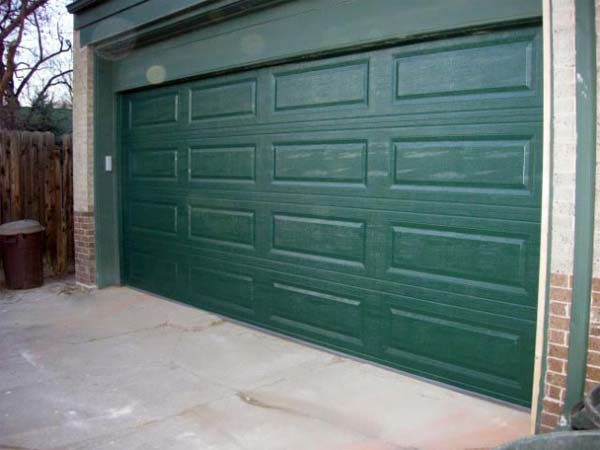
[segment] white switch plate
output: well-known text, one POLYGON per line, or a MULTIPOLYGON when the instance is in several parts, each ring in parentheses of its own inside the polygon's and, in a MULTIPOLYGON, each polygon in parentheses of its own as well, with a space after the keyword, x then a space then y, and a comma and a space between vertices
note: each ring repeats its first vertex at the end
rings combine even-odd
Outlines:
POLYGON ((113 168, 112 161, 112 156, 105 156, 105 171, 108 172, 112 172, 113 168))

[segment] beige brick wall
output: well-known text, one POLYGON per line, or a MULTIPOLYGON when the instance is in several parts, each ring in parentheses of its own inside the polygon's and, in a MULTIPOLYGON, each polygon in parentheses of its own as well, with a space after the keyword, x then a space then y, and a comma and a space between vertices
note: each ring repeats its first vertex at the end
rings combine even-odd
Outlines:
POLYGON ((552 273, 572 275, 573 261, 575 185, 576 127, 575 112, 575 17, 574 0, 552 0, 552 11, 553 93, 553 112, 552 123, 554 132, 553 137, 553 190, 551 226, 552 234, 551 257, 550 269, 552 273))
POLYGON ((94 210, 93 183, 93 146, 94 142, 93 127, 93 76, 94 72, 93 65, 93 50, 88 47, 81 48, 79 44, 79 31, 74 31, 73 58, 74 69, 73 78, 73 161, 74 183, 74 210, 81 212, 90 212, 94 210))

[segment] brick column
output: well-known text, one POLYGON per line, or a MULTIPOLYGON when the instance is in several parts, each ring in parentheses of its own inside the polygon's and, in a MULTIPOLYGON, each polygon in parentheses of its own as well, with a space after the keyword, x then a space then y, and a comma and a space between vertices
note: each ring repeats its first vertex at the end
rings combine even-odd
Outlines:
POLYGON ((541 415, 539 419, 541 432, 552 431, 558 424, 563 413, 566 386, 571 302, 572 296, 575 201, 576 144, 576 107, 575 38, 575 0, 552 0, 552 48, 552 85, 553 105, 551 126, 553 130, 552 155, 552 198, 550 271, 551 269, 549 300, 547 307, 548 325, 546 332, 546 372, 541 376, 544 387, 541 415))
POLYGON ((73 153, 74 209, 75 267, 77 283, 87 286, 94 286, 96 282, 96 269, 94 227, 94 194, 93 190, 94 132, 93 120, 94 106, 93 102, 94 98, 94 71, 93 67, 94 57, 93 49, 86 47, 81 47, 79 43, 79 32, 75 31, 74 36, 73 61, 74 65, 73 84, 73 153))
POLYGON ((600 383, 600 278, 593 278, 592 292, 589 341, 586 377, 586 392, 589 392, 593 386, 600 383))
POLYGON ((74 212, 75 262, 76 279, 78 283, 87 286, 94 286, 96 282, 95 238, 94 233, 94 216, 93 212, 74 212))
MULTIPOLYGON (((567 374, 567 363, 569 352, 569 334, 573 281, 573 265, 575 198, 576 128, 575 19, 574 0, 552 0, 552 25, 553 92, 554 108, 552 120, 554 139, 552 148, 553 158, 553 171, 552 178, 553 192, 552 215, 552 231, 551 272, 548 313, 546 372, 543 376, 544 388, 543 406, 540 421, 540 432, 552 431, 570 413, 564 409, 567 374)), ((587 391, 600 382, 600 171, 597 167, 596 182, 596 213, 593 278, 587 369, 586 373, 587 391)), ((596 0, 596 34, 600 31, 599 20, 600 0, 596 0)), ((597 158, 600 163, 600 135, 597 139, 597 158)), ((600 35, 597 40, 600 44, 600 35)))

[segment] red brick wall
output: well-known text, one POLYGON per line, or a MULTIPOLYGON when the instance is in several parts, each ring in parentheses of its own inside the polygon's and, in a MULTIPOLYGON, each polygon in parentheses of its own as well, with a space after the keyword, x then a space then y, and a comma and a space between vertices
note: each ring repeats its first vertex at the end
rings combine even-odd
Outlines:
POLYGON ((75 261, 76 281, 87 286, 94 286, 96 282, 95 240, 94 229, 94 215, 90 212, 74 212, 75 261))
POLYGON ((586 377, 586 392, 589 392, 593 386, 600 383, 600 278, 593 279, 590 320, 589 344, 588 351, 588 361, 586 377))
MULTIPOLYGON (((561 274, 552 274, 550 282, 549 320, 547 341, 548 339, 543 407, 540 424, 540 431, 545 432, 552 431, 557 425, 562 414, 565 397, 569 335, 569 326, 573 280, 572 276, 561 274)), ((587 375, 587 391, 596 384, 600 382, 600 279, 593 279, 592 312, 590 320, 590 330, 587 375)))

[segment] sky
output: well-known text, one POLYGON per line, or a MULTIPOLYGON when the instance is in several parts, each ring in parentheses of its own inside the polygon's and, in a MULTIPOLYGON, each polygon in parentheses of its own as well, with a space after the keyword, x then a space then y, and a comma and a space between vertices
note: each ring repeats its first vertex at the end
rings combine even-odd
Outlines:
MULTIPOLYGON (((72 40, 72 17, 65 8, 73 0, 50 0, 48 4, 49 22, 44 30, 44 49, 47 54, 57 49, 59 45, 56 38, 58 29, 66 39, 72 40)), ((72 56, 70 52, 65 54, 62 54, 53 61, 49 63, 36 74, 28 84, 28 88, 21 99, 21 104, 25 106, 29 106, 36 93, 45 83, 48 78, 58 70, 64 70, 72 67, 72 56)), ((50 93, 56 103, 69 99, 68 89, 64 86, 56 86, 51 89, 50 93)), ((37 48, 37 34, 29 32, 23 39, 23 47, 37 48)), ((34 58, 25 49, 20 56, 23 58, 32 61, 34 58)))

